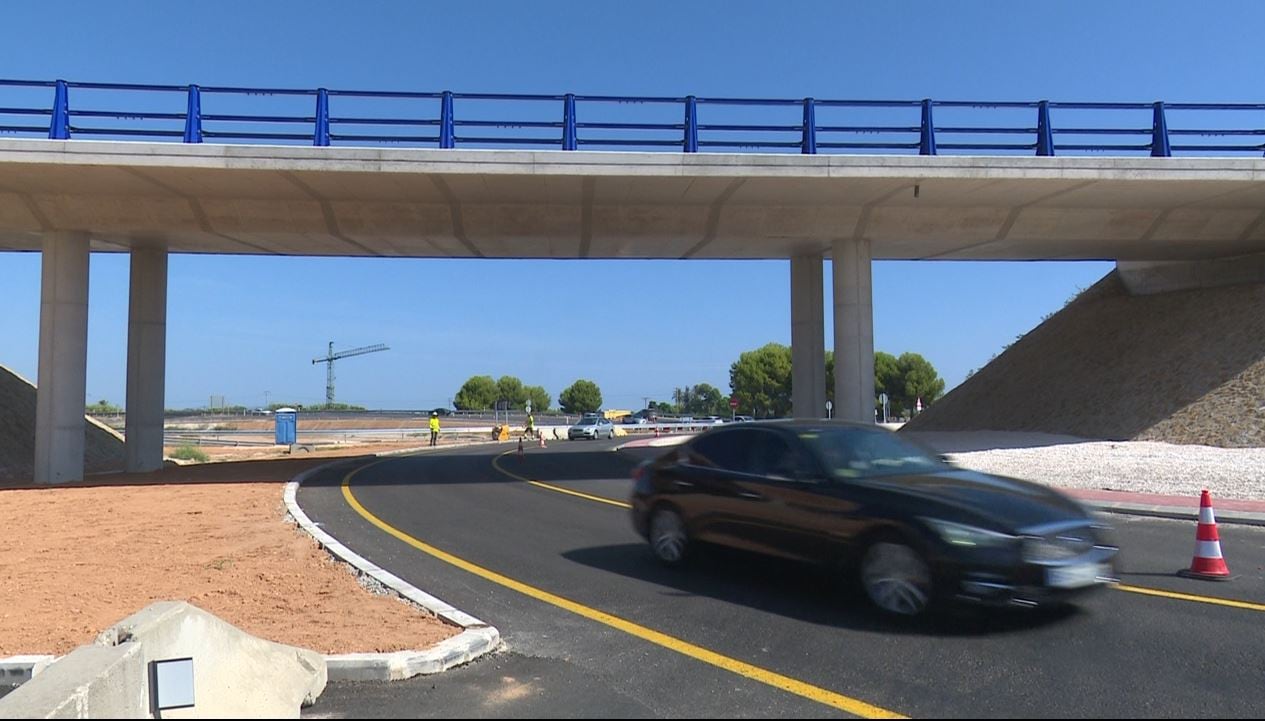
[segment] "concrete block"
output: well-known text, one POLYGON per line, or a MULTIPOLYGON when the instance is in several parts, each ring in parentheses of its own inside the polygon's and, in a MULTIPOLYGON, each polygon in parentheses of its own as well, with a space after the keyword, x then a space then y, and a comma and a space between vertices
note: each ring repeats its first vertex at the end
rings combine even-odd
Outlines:
POLYGON ((0 718, 91 718, 150 718, 149 668, 155 660, 193 658, 195 705, 191 708, 163 711, 164 718, 229 717, 298 718, 301 705, 312 704, 323 690, 328 677, 324 657, 312 651, 278 644, 254 637, 210 614, 184 602, 157 602, 103 632, 93 645, 81 647, 53 664, 0 701, 0 718))
POLYGON ((82 646, 61 658, 30 680, 0 700, 0 718, 149 718, 146 664, 139 644, 128 644, 123 646, 107 647, 90 645, 82 646))

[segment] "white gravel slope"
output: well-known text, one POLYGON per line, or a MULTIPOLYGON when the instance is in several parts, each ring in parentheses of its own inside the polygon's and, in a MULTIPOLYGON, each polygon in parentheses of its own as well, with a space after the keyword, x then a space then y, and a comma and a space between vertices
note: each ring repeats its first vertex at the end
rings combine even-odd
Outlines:
POLYGON ((1031 434, 981 432, 977 433, 919 433, 910 435, 948 455, 957 465, 979 471, 1025 479, 1060 487, 1197 496, 1203 488, 1210 490, 1214 498, 1265 500, 1265 448, 1225 448, 1144 441, 1117 442, 1105 441, 1078 441, 1069 437, 1031 434))

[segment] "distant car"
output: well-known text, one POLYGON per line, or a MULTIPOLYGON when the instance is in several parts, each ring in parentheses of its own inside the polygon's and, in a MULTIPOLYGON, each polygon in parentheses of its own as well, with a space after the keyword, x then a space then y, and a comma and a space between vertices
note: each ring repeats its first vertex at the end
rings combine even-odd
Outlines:
POLYGON ((642 425, 657 422, 658 418, 657 411, 653 411, 649 409, 643 409, 624 417, 622 422, 625 424, 635 424, 642 425))
POLYGON ((586 416, 568 429, 568 440, 574 440, 578 438, 595 439, 600 437, 613 438, 614 434, 614 424, 608 419, 598 416, 586 416))
POLYGON ((733 418, 733 422, 749 422, 754 421, 754 417, 747 415, 734 415, 733 418))
POLYGON ((450 409, 442 407, 438 407, 433 409, 432 413, 441 416, 448 416, 452 414, 452 412, 450 409))
POLYGON ((1060 601, 1116 581, 1116 549, 1108 527, 1078 503, 1048 486, 956 468, 885 428, 834 421, 766 422, 732 424, 708 430, 656 460, 641 463, 633 472, 632 517, 634 527, 649 543, 653 554, 665 565, 681 565, 696 542, 708 542, 829 567, 855 570, 866 595, 881 611, 916 616, 938 602, 957 600, 1026 607, 1060 601))

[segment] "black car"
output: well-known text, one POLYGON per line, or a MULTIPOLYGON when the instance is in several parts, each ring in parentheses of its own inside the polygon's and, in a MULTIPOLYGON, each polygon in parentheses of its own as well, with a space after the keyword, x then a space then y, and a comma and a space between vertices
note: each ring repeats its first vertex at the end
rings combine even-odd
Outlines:
POLYGON ((1109 538, 1110 530, 1073 499, 1043 485, 959 469, 890 431, 878 427, 832 421, 779 421, 732 424, 709 431, 634 470, 633 523, 660 562, 677 566, 687 558, 695 542, 714 543, 791 559, 855 570, 869 599, 883 611, 916 616, 937 601, 956 599, 1028 606, 1064 599, 1114 581, 1117 549, 1109 538))

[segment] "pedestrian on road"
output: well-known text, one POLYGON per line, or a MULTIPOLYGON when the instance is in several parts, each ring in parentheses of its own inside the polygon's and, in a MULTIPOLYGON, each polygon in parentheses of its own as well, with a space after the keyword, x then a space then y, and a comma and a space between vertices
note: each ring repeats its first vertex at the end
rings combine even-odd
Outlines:
POLYGON ((440 420, 437 411, 432 411, 429 423, 430 433, 431 433, 429 446, 437 446, 437 442, 440 430, 440 420))
POLYGON ((535 428, 534 416, 529 412, 527 415, 524 432, 524 436, 530 438, 536 437, 538 435, 535 428))

